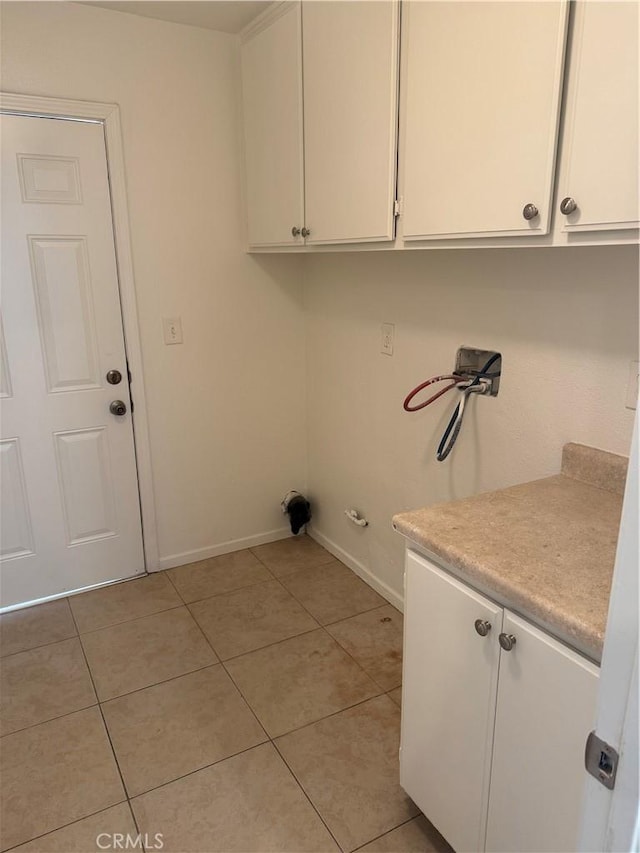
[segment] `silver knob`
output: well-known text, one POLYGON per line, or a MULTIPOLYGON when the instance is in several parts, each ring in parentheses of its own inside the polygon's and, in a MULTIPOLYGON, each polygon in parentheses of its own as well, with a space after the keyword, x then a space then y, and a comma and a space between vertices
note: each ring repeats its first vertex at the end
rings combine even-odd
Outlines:
POLYGON ((535 218, 539 213, 538 209, 533 203, 527 203, 523 209, 522 214, 525 220, 529 221, 535 218))
POLYGON ((490 621, 480 619, 476 619, 474 624, 476 632, 481 636, 486 637, 492 627, 490 621))
POLYGON ((301 233, 301 229, 295 226, 293 226, 291 230, 291 233, 293 237, 298 237, 301 233))
POLYGON ((511 651, 516 643, 516 638, 513 634, 499 633, 499 643, 502 649, 506 651, 511 651))
POLYGON ((571 197, 565 197, 561 202, 560 206, 560 210, 563 215, 569 215, 577 210, 578 206, 575 200, 571 197))
POLYGON ((486 637, 491 629, 491 622, 489 622, 485 619, 477 619, 474 623, 476 630, 481 637, 486 637))
POLYGON ((302 237, 306 238, 306 237, 310 236, 311 232, 309 228, 303 227, 301 231, 301 233, 302 237))
POLYGON ((116 385, 120 383, 122 379, 122 375, 120 371, 116 369, 112 369, 107 372, 106 377, 107 382, 112 385, 116 385))
POLYGON ((109 409, 112 414, 118 416, 122 416, 126 413, 127 409, 126 404, 121 400, 115 400, 110 403, 109 409))

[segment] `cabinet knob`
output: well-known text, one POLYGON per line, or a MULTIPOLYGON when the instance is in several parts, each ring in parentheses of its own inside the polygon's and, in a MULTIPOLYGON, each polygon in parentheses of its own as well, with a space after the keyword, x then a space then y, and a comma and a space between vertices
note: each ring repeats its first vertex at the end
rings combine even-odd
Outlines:
POLYGON ((571 197, 565 197, 561 202, 560 206, 560 210, 562 214, 567 216, 571 214, 577 210, 578 206, 575 200, 571 197))
POLYGON ((523 209, 522 214, 525 220, 529 221, 535 218, 539 213, 538 209, 533 203, 527 203, 523 209))
POLYGON ((511 651, 516 643, 516 638, 513 634, 499 633, 499 643, 502 649, 506 651, 511 651))
POLYGON ((301 231, 301 233, 302 237, 306 238, 306 237, 310 236, 311 232, 309 228, 303 227, 301 231))
POLYGON ((481 636, 486 637, 492 627, 490 621, 480 619, 476 619, 474 624, 476 632, 481 636))
POLYGON ((293 237, 298 237, 301 233, 301 229, 295 226, 293 226, 291 230, 291 233, 293 237))

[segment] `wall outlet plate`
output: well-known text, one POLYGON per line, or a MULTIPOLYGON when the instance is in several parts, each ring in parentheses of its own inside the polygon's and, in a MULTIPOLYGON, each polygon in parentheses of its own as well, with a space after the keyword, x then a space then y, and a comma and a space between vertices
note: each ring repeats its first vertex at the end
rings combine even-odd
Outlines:
POLYGON ((394 324, 388 323, 383 323, 381 329, 381 353, 387 355, 393 355, 394 335, 395 329, 394 324))
POLYGON ((457 374, 472 377, 477 376, 488 361, 494 356, 498 356, 496 360, 490 367, 486 378, 490 381, 489 396, 497 396, 499 388, 502 365, 502 358, 500 353, 466 346, 462 346, 458 349, 454 373, 457 374))

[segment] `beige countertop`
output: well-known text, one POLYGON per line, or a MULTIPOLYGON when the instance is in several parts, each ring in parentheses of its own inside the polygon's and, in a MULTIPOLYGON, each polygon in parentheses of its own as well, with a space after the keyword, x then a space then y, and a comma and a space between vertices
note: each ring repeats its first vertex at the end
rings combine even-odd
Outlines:
POLYGON ((465 499, 398 514, 393 519, 394 528, 420 547, 433 555, 460 577, 506 606, 535 622, 575 648, 597 661, 601 658, 628 459, 578 444, 567 444, 563 451, 562 474, 465 499))

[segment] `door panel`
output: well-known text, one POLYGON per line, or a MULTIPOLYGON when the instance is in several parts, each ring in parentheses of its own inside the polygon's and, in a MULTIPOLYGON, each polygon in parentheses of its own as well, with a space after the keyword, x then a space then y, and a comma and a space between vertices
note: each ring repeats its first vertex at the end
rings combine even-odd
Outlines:
POLYGON ((248 216, 248 242, 254 246, 273 246, 303 244, 303 237, 292 235, 292 228, 301 229, 304 225, 301 14, 300 5, 298 1, 284 7, 281 14, 259 31, 248 36, 241 48, 242 82, 244 129, 244 152, 246 171, 246 196, 248 216))
POLYGON ((399 13, 397 0, 358 0, 354 2, 315 2, 303 2, 305 189, 305 223, 310 232, 306 244, 392 240, 394 235, 395 166, 396 161, 399 13))
POLYGON ((564 171, 559 198, 571 197, 577 202, 577 211, 567 216, 560 215, 564 232, 637 228, 639 223, 638 119, 639 89, 639 4, 635 2, 576 2, 576 17, 569 80, 569 95, 563 157, 564 171))
POLYGON ((33 553, 33 540, 31 520, 26 492, 19 440, 17 439, 0 441, 1 503, 1 529, 0 556, 5 557, 25 556, 33 553))
POLYGON ((459 851, 477 851, 483 849, 487 805, 499 656, 497 637, 501 629, 502 609, 413 552, 408 550, 406 563, 404 660, 400 784, 452 846, 459 851), (488 636, 477 634, 474 624, 478 618, 492 623, 488 636))
POLYGON ((138 574, 144 571, 141 527, 130 399, 126 379, 118 386, 109 386, 104 375, 113 367, 127 377, 103 131, 101 124, 18 116, 2 115, 2 294, 3 298, 2 431, 3 530, 0 606, 4 607, 138 574), (110 414, 109 404, 115 397, 125 401, 128 411, 122 418, 110 414))
POLYGON ((402 194, 404 198, 403 233, 405 240, 540 234, 549 232, 556 146, 562 87, 568 7, 566 0, 544 2, 477 2, 410 2, 403 6, 405 91, 402 113, 404 172, 402 194), (539 209, 539 215, 528 221, 523 218, 523 207, 531 202, 539 209))
POLYGON ((577 851, 578 833, 582 798, 585 786, 584 749, 587 736, 593 727, 599 669, 578 654, 518 617, 505 610, 503 631, 517 637, 513 650, 501 653, 486 849, 492 853, 533 852, 577 851))
POLYGON ((99 388, 95 321, 91 297, 87 244, 85 238, 52 238, 28 237, 37 314, 49 392, 99 388), (73 335, 68 334, 69 327, 75 330, 73 335))

